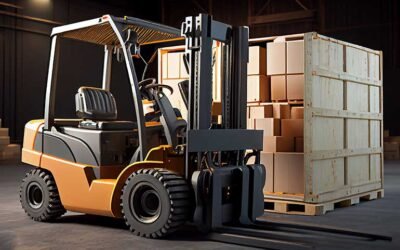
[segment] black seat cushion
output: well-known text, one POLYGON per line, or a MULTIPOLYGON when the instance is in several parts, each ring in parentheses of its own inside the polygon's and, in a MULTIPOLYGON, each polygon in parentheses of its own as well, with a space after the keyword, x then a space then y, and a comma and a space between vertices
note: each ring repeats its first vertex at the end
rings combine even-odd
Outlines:
POLYGON ((79 118, 94 120, 117 120, 117 109, 115 100, 113 96, 109 91, 97 88, 87 87, 80 87, 75 97, 76 107, 76 113, 79 118))
POLYGON ((81 121, 79 125, 80 128, 90 129, 97 130, 132 130, 137 128, 137 123, 129 121, 100 121, 96 122, 92 121, 81 121))

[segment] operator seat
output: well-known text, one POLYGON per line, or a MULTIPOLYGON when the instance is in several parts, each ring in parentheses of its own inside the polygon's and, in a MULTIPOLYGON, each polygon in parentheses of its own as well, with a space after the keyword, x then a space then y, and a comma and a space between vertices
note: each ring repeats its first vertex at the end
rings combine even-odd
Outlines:
POLYGON ((76 110, 77 116, 83 120, 79 123, 79 127, 82 128, 96 130, 132 130, 138 127, 135 122, 127 121, 117 121, 117 109, 115 100, 113 96, 109 91, 102 89, 90 87, 80 87, 77 94, 75 96, 76 110))

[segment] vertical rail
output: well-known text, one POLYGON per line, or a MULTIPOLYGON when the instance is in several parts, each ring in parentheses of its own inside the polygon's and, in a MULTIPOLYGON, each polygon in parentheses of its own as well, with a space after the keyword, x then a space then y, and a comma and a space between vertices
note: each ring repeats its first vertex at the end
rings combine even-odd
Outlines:
POLYGON ((111 76, 112 62, 112 46, 106 45, 105 44, 104 53, 104 58, 103 71, 102 88, 109 91, 110 89, 111 76))
POLYGON ((305 71, 304 102, 304 185, 304 200, 308 202, 312 202, 312 197, 310 197, 313 193, 313 187, 312 176, 313 172, 312 167, 312 160, 311 156, 312 150, 312 113, 310 109, 312 108, 312 96, 313 78, 315 78, 312 73, 313 65, 313 37, 317 35, 316 33, 306 33, 304 36, 304 63, 305 71))
POLYGON ((53 36, 52 39, 51 45, 49 65, 47 83, 45 101, 45 111, 44 109, 45 121, 44 130, 50 130, 54 123, 55 101, 56 90, 57 84, 58 62, 59 62, 58 58, 59 52, 59 40, 58 36, 53 36))

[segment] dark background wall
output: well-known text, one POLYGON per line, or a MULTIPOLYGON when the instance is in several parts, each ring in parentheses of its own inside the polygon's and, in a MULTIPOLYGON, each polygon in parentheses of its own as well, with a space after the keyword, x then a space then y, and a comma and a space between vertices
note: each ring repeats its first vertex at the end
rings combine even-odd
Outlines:
MULTIPOLYGON (((316 31, 322 34, 378 50, 384 50, 384 116, 385 128, 395 135, 400 135, 400 120, 397 115, 400 105, 397 98, 400 91, 400 36, 399 32, 400 0, 247 0, 149 0, 145 1, 113 0, 14 0, 0 1, 0 116, 3 120, 3 126, 10 128, 10 133, 14 141, 21 141, 23 134, 23 126, 29 120, 43 116, 44 95, 50 43, 49 36, 52 27, 100 16, 107 13, 119 16, 129 15, 164 23, 179 28, 184 17, 202 12, 212 14, 215 19, 235 25, 250 25, 250 37, 260 37, 316 31), (4 3, 10 3, 18 6, 5 6, 4 3)), ((102 60, 102 48, 87 44, 74 46, 73 42, 69 41, 64 43, 60 65, 60 83, 58 91, 57 113, 59 117, 74 117, 74 105, 73 96, 80 85, 98 86, 101 82, 102 60)), ((112 91, 120 101, 118 105, 120 118, 132 118, 131 98, 124 68, 115 62, 112 80, 114 87, 112 91)), ((155 47, 145 48, 145 56, 149 57, 155 47)), ((149 75, 156 73, 156 63, 150 69, 149 75)), ((139 73, 143 67, 142 63, 138 62, 139 73)))

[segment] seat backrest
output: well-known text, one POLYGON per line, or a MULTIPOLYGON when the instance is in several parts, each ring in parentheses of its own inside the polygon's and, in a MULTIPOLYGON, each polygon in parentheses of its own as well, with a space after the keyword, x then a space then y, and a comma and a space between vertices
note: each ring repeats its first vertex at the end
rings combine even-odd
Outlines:
POLYGON ((76 109, 76 113, 78 117, 83 119, 98 120, 117 120, 117 109, 115 100, 113 96, 109 91, 97 88, 87 87, 82 87, 78 89, 78 92, 75 96, 76 109))
POLYGON ((186 80, 179 82, 178 85, 180 93, 186 107, 187 109, 188 107, 188 95, 189 89, 188 91, 189 87, 189 80, 186 80))
POLYGON ((178 140, 177 136, 183 132, 186 128, 187 124, 185 120, 180 117, 178 117, 176 113, 167 96, 163 92, 155 94, 155 100, 160 109, 161 113, 160 121, 164 128, 165 135, 167 140, 168 144, 174 147, 178 145, 178 140))

